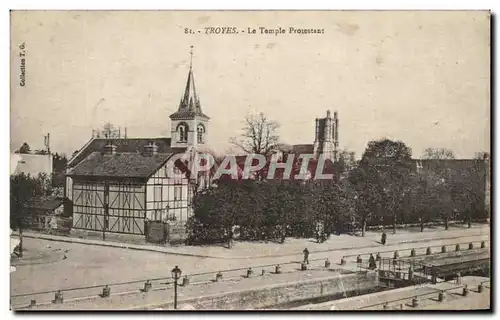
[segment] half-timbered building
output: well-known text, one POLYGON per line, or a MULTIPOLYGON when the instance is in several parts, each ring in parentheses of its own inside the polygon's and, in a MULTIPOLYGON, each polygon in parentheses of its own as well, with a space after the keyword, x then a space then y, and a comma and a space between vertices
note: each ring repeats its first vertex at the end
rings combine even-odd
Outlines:
POLYGON ((206 149, 209 117, 203 113, 200 102, 195 90, 193 70, 190 64, 186 86, 177 110, 170 117, 172 138, 117 138, 113 139, 93 137, 69 160, 66 176, 65 196, 72 201, 73 209, 73 229, 107 233, 145 235, 147 221, 186 223, 192 212, 192 195, 189 177, 182 162, 168 161, 178 153, 189 154, 206 149))

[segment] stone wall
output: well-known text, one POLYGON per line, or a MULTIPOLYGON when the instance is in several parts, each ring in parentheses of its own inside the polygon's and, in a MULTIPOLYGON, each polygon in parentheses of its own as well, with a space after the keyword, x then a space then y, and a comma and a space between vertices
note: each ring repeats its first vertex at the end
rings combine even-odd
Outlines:
MULTIPOLYGON (((275 285, 257 289, 240 291, 179 301, 180 309, 184 305, 190 305, 199 310, 236 310, 257 309, 274 308, 277 306, 305 300, 317 299, 322 297, 335 296, 341 296, 345 293, 349 296, 353 296, 357 290, 363 292, 372 290, 378 286, 378 277, 377 272, 368 272, 366 273, 341 275, 321 279, 317 279, 280 285, 275 285)), ((173 302, 163 304, 149 308, 173 309, 173 302)))

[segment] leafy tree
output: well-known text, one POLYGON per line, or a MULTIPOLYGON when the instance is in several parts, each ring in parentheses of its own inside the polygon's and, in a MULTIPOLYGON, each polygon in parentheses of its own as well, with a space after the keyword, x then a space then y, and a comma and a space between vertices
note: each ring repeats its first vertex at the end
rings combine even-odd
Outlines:
POLYGON ((486 170, 484 161, 476 160, 475 165, 471 168, 460 168, 455 174, 454 180, 451 191, 454 202, 457 203, 457 207, 461 209, 462 216, 470 228, 473 219, 483 219, 488 217, 488 213, 485 207, 485 197, 484 199, 486 184, 486 170))
POLYGON ((26 207, 29 201, 33 198, 39 196, 50 194, 50 181, 46 175, 40 175, 37 179, 23 173, 20 174, 11 175, 10 180, 10 224, 12 229, 16 229, 19 231, 20 241, 20 256, 22 256, 23 230, 26 225, 26 220, 28 213, 26 207))
POLYGON ((369 173, 365 178, 368 185, 365 189, 365 191, 379 194, 363 195, 374 201, 372 204, 379 213, 379 217, 383 217, 388 216, 392 217, 393 234, 396 232, 397 215, 403 208, 405 196, 410 192, 410 177, 412 161, 411 156, 411 149, 400 141, 393 141, 386 139, 369 142, 360 162, 360 167, 369 173))
POLYGON ((357 167, 350 173, 349 178, 350 182, 354 187, 353 201, 355 202, 355 217, 358 224, 362 231, 362 236, 365 236, 366 229, 369 222, 371 220, 375 217, 380 217, 381 213, 382 197, 381 199, 382 191, 380 185, 377 181, 377 173, 374 167, 364 166, 366 167, 357 167))

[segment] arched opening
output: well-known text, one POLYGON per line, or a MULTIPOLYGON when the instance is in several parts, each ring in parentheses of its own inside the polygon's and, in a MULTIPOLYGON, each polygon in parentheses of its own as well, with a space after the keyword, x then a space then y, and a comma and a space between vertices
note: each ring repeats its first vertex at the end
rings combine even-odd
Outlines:
POLYGON ((187 142, 188 138, 188 126, 185 122, 178 124, 176 130, 178 137, 178 141, 181 142, 187 142))
POLYGON ((199 124, 197 128, 197 142, 200 143, 204 143, 204 137, 205 129, 203 125, 201 124, 199 124))

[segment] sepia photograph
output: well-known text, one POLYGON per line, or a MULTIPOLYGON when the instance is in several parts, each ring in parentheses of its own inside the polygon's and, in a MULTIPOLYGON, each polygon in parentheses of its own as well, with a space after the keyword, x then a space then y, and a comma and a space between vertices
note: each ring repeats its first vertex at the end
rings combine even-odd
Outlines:
POLYGON ((492 12, 487 10, 396 11, 274 10, 247 11, 119 10, 10 10, 10 309, 17 313, 32 311, 223 311, 230 310, 331 311, 491 311, 491 109, 491 40, 492 12))

